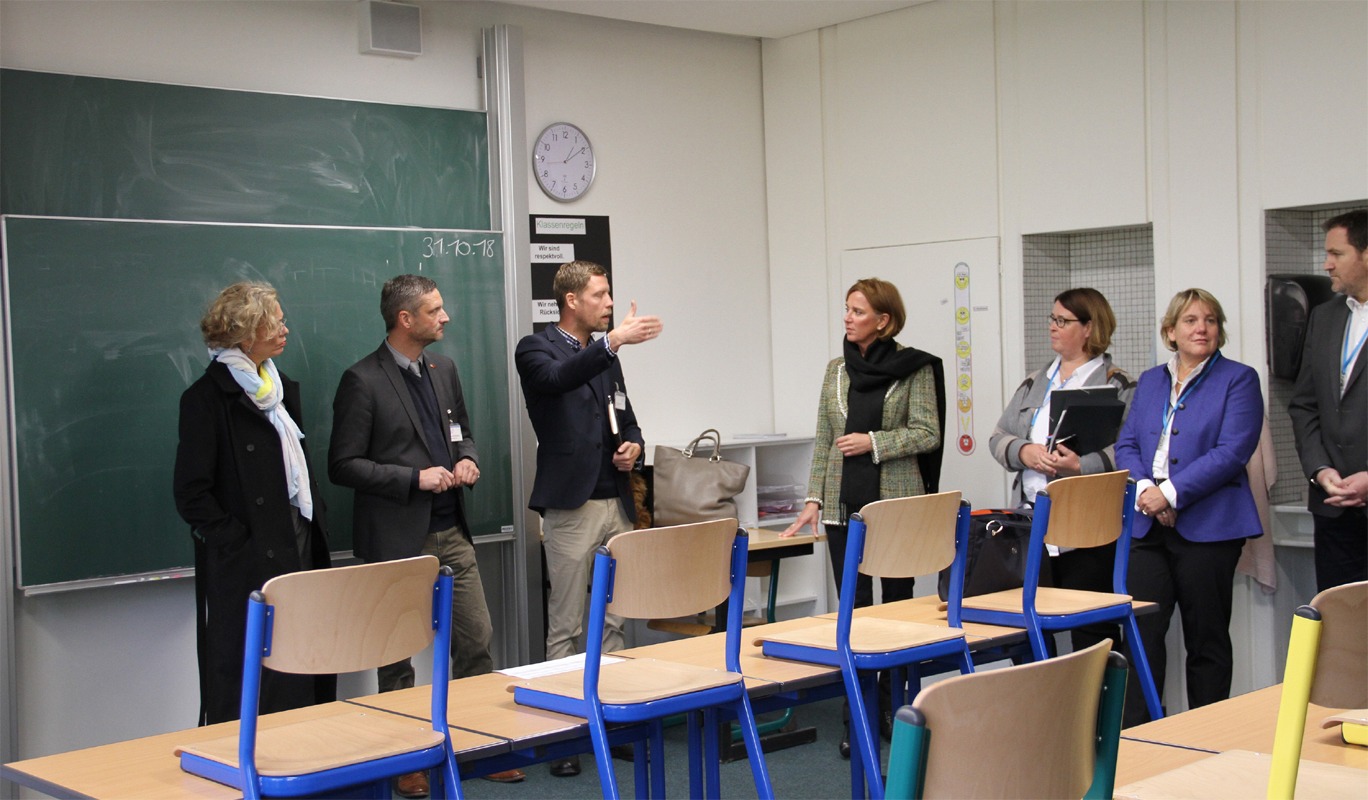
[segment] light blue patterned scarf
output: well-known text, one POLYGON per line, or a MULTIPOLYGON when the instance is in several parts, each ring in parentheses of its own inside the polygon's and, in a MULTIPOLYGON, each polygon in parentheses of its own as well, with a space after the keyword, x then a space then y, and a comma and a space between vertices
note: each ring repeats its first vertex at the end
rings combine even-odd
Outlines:
POLYGON ((278 372, 272 360, 268 358, 259 369, 239 348, 209 349, 210 357, 228 367, 231 375, 275 427, 280 439, 290 503, 297 507, 305 519, 312 520, 313 506, 309 482, 308 467, 301 443, 304 435, 283 405, 283 390, 278 372))

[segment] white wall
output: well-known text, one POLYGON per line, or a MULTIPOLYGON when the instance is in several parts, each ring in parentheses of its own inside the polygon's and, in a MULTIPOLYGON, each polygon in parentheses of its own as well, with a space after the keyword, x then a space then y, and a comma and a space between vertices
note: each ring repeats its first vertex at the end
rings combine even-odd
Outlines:
MULTIPOLYGON (((248 2, 44 2, 0 3, 0 64, 5 67, 415 105, 483 108, 482 83, 476 68, 483 26, 513 24, 523 29, 527 141, 551 121, 568 120, 582 126, 597 146, 600 172, 586 198, 568 207, 551 201, 528 183, 530 213, 579 213, 611 216, 616 296, 624 312, 629 298, 666 321, 661 339, 623 354, 630 390, 648 441, 687 440, 708 425, 730 433, 773 430, 760 53, 757 41, 482 3, 422 2, 424 54, 412 60, 358 54, 356 7, 352 0, 248 2)), ((197 709, 192 585, 180 581, 18 599, 16 613, 16 698, 19 734, 13 757, 26 757, 191 726, 197 709)), ((343 693, 373 691, 373 678, 354 676, 344 681, 343 693)))
MULTIPOLYGON (((812 431, 822 364, 838 350, 842 259, 847 251, 967 238, 999 240, 1001 364, 1021 364, 1021 233, 1149 222, 1155 224, 1157 299, 1196 279, 1221 296, 1237 325, 1239 356, 1262 369, 1260 282, 1263 208, 1368 197, 1367 5, 1361 3, 1161 2, 930 3, 868 20, 765 43, 474 3, 425 3, 425 55, 414 61, 357 55, 351 2, 0 2, 0 62, 3 66, 334 97, 469 108, 483 105, 474 65, 481 26, 508 22, 524 29, 528 139, 557 118, 582 124, 601 152, 597 185, 569 211, 613 217, 616 295, 666 319, 665 337, 624 355, 635 403, 650 441, 686 440, 707 424, 729 433, 776 429, 800 436, 812 431), (912 132, 919 145, 879 158, 912 132)), ((22 757, 189 725, 195 709, 190 586, 180 583, 21 600, 16 628, 22 757)), ((1257 619, 1242 623, 1244 644, 1281 635, 1257 619)), ((528 186, 531 213, 567 212, 528 186)), ((1011 386, 1022 377, 998 364, 996 379, 1011 386)))
MULTIPOLYGON (((773 191, 795 181, 770 175, 771 286, 827 284, 827 341, 797 336, 776 305, 773 335, 803 352, 776 352, 776 362, 811 369, 810 391, 775 395, 777 418, 811 421, 821 362, 834 354, 840 335, 833 321, 844 287, 831 278, 846 264, 886 264, 890 274, 910 275, 912 246, 949 239, 998 238, 1000 258, 1000 360, 997 377, 1009 389, 1022 378, 1022 234, 1152 223, 1155 243, 1155 318, 1176 290, 1196 284, 1214 291, 1230 316, 1228 353, 1265 372, 1262 301, 1263 209, 1368 198, 1368 46, 1368 4, 1327 2, 1004 2, 930 3, 764 45, 766 118, 794 123, 765 128, 771 170, 802 136, 806 152, 820 136, 823 208, 773 191), (809 247, 797 258, 779 258, 785 243, 807 240, 822 222, 824 265, 809 247)), ((1281 674, 1271 642, 1285 639, 1288 622, 1238 577, 1236 692, 1266 684, 1281 674)), ((1170 660, 1170 708, 1184 708, 1180 664, 1170 660)), ((986 477, 997 467, 982 448, 972 456, 983 469, 961 474, 986 477)), ((811 288, 801 291, 815 325, 822 320, 811 288)), ((937 290, 909 276, 920 302, 937 290)), ((801 160, 802 174, 816 175, 817 167, 801 160)), ((965 487, 983 497, 998 487, 965 487)))

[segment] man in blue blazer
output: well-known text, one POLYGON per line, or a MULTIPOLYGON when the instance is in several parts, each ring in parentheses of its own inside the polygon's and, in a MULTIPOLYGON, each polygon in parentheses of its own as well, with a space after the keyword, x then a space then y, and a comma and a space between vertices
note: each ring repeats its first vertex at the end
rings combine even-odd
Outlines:
POLYGON ((1310 483, 1307 506, 1313 515, 1318 590, 1368 579, 1368 515, 1364 514, 1368 493, 1368 377, 1365 372, 1368 331, 1368 210, 1360 209, 1334 217, 1324 223, 1326 260, 1323 267, 1332 280, 1332 288, 1343 295, 1314 308, 1310 316, 1301 364, 1289 408, 1301 465, 1310 483))
MULTIPOLYGON (((636 316, 635 301, 621 324, 611 330, 613 302, 604 268, 591 262, 577 261, 561 265, 554 278, 553 289, 560 314, 558 323, 521 339, 514 355, 529 416, 538 440, 535 479, 528 507, 543 515, 543 541, 549 581, 546 657, 553 660, 577 653, 594 550, 614 534, 631 530, 636 513, 628 475, 640 459, 645 444, 628 395, 617 353, 622 346, 650 341, 660 333, 661 323, 657 316, 636 316)), ((604 633, 604 651, 622 649, 622 618, 609 616, 604 633)), ((551 763, 551 773, 560 777, 579 774, 578 760, 573 758, 551 763)))

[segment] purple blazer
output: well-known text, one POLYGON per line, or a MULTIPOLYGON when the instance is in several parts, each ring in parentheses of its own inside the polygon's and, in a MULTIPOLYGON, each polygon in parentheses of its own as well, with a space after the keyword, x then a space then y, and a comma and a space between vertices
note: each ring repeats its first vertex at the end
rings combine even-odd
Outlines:
MULTIPOLYGON (((1219 351, 1203 370, 1191 393, 1185 396, 1174 412, 1169 447, 1169 479, 1177 486, 1177 530, 1187 541, 1208 542, 1259 536, 1264 532, 1248 482, 1246 466, 1257 445, 1264 416, 1263 402, 1257 375, 1251 367, 1219 355, 1219 351)), ((1167 365, 1159 365, 1142 373, 1115 449, 1117 468, 1129 469, 1132 480, 1153 479, 1153 460, 1159 442, 1172 383, 1167 365)), ((1135 514, 1132 537, 1143 538, 1150 530, 1152 518, 1135 514)))

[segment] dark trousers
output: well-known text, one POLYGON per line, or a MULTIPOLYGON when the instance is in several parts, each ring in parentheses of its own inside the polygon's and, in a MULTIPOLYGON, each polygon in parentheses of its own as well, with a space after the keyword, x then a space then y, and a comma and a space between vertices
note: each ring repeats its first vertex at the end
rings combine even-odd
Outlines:
MULTIPOLYGON (((1180 613, 1186 658, 1187 697, 1191 709, 1229 698, 1233 661, 1229 628, 1232 610, 1233 578, 1244 540, 1237 539, 1214 542, 1194 542, 1184 539, 1176 530, 1155 523, 1144 538, 1132 540, 1128 577, 1129 590, 1134 599, 1158 603, 1158 611, 1136 616, 1141 638, 1161 699, 1164 691, 1166 658, 1165 639, 1175 605, 1180 613)), ((1126 698, 1125 727, 1149 720, 1136 670, 1132 669, 1126 698)))
MULTIPOLYGON (((1112 593, 1114 589, 1113 579, 1116 545, 1113 543, 1098 547, 1066 551, 1051 559, 1053 586, 1060 588, 1107 593, 1112 593)), ((1112 623, 1099 623, 1070 630, 1073 652, 1087 648, 1105 639, 1112 639, 1115 650, 1120 644, 1120 626, 1112 623)))
MULTIPOLYGON (((847 539, 847 527, 842 525, 826 525, 827 546, 838 594, 843 590, 842 585, 847 539)), ((882 600, 885 603, 912 598, 915 578, 881 578, 882 600)), ((873 584, 871 576, 857 573, 857 582, 855 600, 855 608, 866 607, 873 604, 873 584)))
POLYGON ((1341 585, 1368 580, 1368 516, 1363 508, 1344 509, 1340 516, 1334 518, 1320 515, 1313 515, 1314 529, 1314 557, 1318 592, 1341 585))

